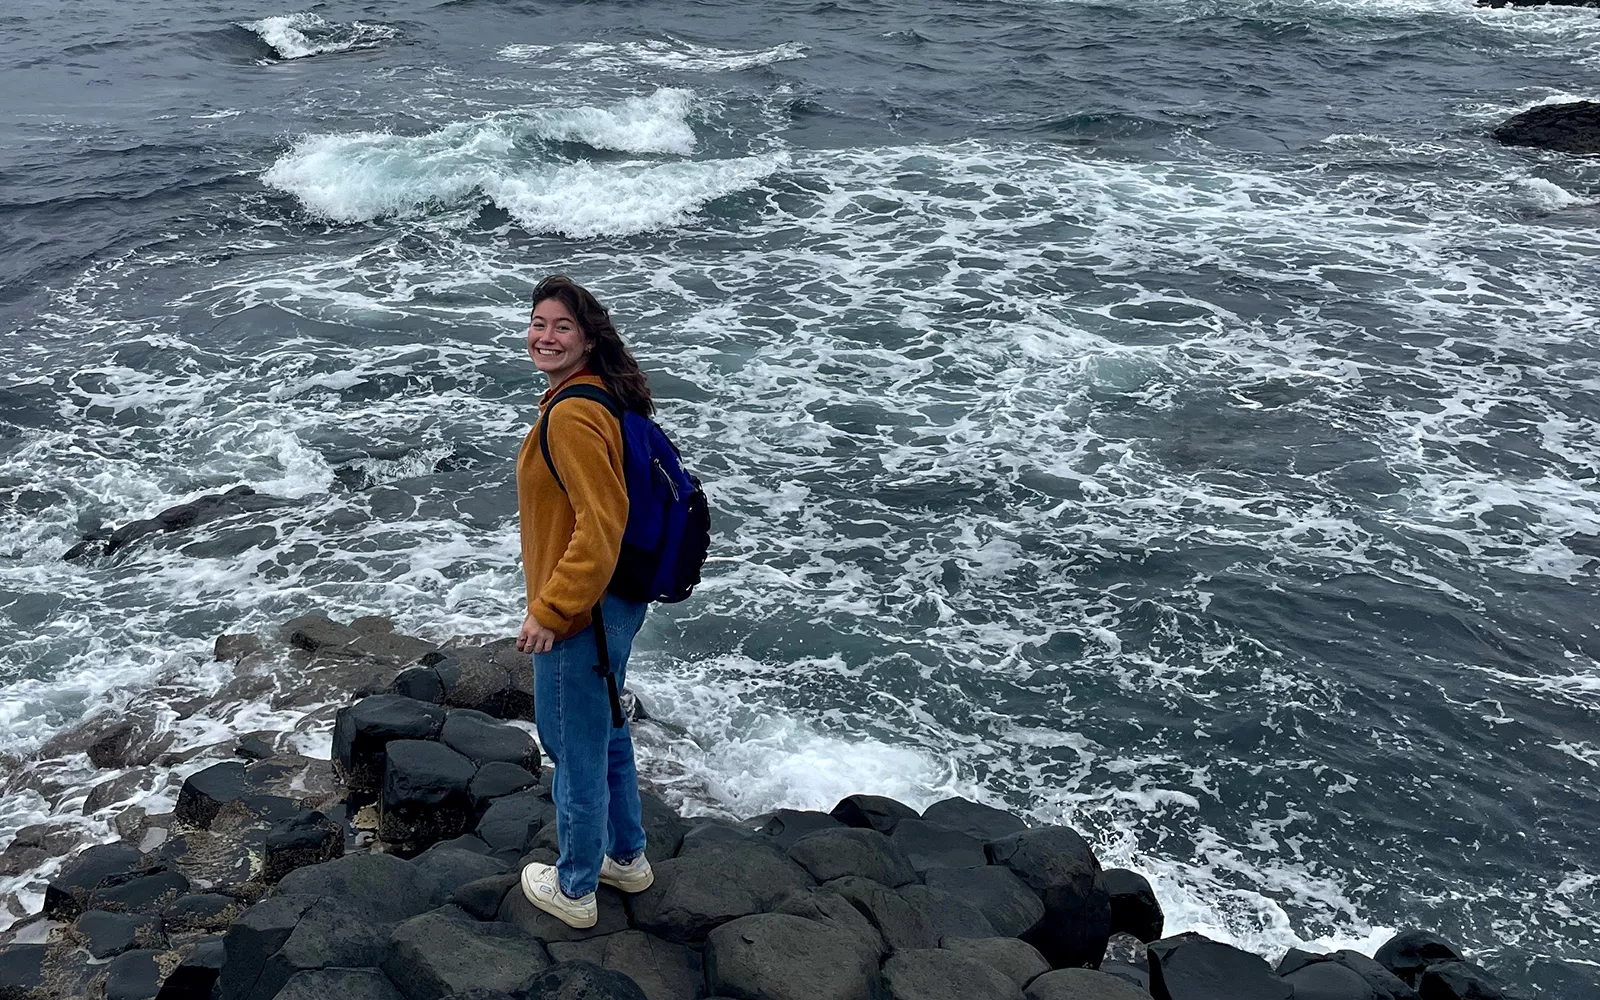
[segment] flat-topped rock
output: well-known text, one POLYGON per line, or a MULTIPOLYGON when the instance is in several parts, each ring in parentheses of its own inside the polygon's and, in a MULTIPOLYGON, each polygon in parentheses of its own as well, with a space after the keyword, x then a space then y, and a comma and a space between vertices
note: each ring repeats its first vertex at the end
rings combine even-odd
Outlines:
POLYGON ((764 843, 713 845, 689 855, 668 859, 655 866, 655 885, 628 899, 636 927, 671 941, 689 944, 701 942, 712 928, 739 917, 761 912, 788 891, 813 886, 814 880, 801 866, 764 843))
POLYGON ((542 763, 538 745, 525 730, 499 722, 487 714, 469 709, 456 709, 449 712, 439 737, 439 741, 480 766, 492 762, 501 762, 517 766, 537 775, 542 763))
POLYGON ((941 941, 941 948, 987 965, 1003 973, 1020 989, 1051 970, 1049 964, 1037 950, 1025 942, 1013 937, 990 937, 986 938, 946 938, 941 941))
POLYGON ((392 843, 424 845, 462 834, 471 828, 474 815, 469 788, 477 769, 468 758, 440 743, 422 740, 393 740, 387 744, 379 817, 379 836, 392 843))
POLYGON ((1117 977, 1093 969, 1073 968, 1048 972, 1028 984, 1024 992, 1025 1000, 1150 1000, 1151 994, 1117 977))
POLYGON ((691 1000, 704 994, 703 958, 699 952, 687 946, 669 942, 637 930, 629 930, 599 938, 576 942, 552 942, 547 946, 552 959, 558 962, 587 961, 631 978, 649 1000, 691 1000))
POLYGON ((736 997, 757 997, 763 1000, 874 1000, 878 978, 878 954, 847 932, 788 914, 758 914, 738 918, 713 930, 708 937, 705 956, 707 985, 713 995, 736 997))
POLYGON ((328 863, 297 869, 284 877, 277 888, 280 895, 334 895, 350 901, 381 920, 402 920, 432 909, 439 894, 439 887, 427 874, 400 858, 385 854, 352 854, 328 863))
POLYGON ((431 740, 437 738, 445 722, 445 711, 438 706, 391 694, 366 697, 348 707, 340 709, 336 717, 333 739, 333 759, 335 771, 351 792, 374 794, 380 788, 387 745, 394 740, 431 740))
POLYGON ((529 989, 551 962, 539 940, 512 923, 480 922, 455 907, 447 907, 415 917, 397 926, 389 940, 381 967, 410 1000, 432 1000, 468 988, 485 988, 517 994, 529 989))
POLYGON ((1027 824, 1020 818, 1006 811, 958 797, 952 797, 930 805, 922 814, 923 820, 965 833, 982 842, 1000 839, 1027 829, 1027 824))
POLYGON ((917 876, 909 860, 890 838, 875 829, 843 827, 815 831, 800 838, 788 850, 788 855, 804 868, 820 883, 851 875, 867 878, 893 888, 914 882, 917 876))

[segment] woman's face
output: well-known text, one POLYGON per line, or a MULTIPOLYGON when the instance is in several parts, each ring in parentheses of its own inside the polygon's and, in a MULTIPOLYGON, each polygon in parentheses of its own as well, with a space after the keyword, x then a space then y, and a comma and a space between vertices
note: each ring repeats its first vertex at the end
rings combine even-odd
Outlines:
POLYGON ((528 351, 537 368, 548 376, 553 385, 569 376, 584 364, 588 353, 587 341, 575 317, 558 298, 547 298, 538 303, 533 311, 528 329, 528 351))

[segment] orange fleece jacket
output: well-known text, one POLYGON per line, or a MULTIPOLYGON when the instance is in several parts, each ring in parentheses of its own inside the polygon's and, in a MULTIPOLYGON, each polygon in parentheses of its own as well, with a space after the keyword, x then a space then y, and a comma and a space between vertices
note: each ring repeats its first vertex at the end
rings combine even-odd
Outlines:
MULTIPOLYGON (((628 514, 621 429, 618 420, 600 404, 586 399, 570 399, 549 413, 548 441, 552 459, 566 487, 565 493, 548 470, 540 449, 537 420, 523 442, 516 465, 522 555, 528 614, 563 640, 589 626, 592 607, 602 599, 614 571, 628 514)), ((585 372, 566 380, 560 388, 581 384, 604 387, 603 379, 585 372)), ((540 400, 541 416, 557 390, 553 387, 540 400)))

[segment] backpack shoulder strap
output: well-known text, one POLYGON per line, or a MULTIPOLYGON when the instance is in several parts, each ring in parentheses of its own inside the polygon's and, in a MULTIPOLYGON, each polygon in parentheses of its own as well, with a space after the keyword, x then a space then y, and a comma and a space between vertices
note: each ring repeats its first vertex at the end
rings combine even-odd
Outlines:
POLYGON ((562 491, 566 493, 566 488, 554 464, 548 444, 548 426, 550 413, 559 402, 571 398, 581 398, 590 400, 601 404, 620 421, 621 417, 620 406, 609 392, 599 387, 586 384, 578 384, 561 389, 544 408, 540 415, 538 427, 541 453, 548 469, 562 491))

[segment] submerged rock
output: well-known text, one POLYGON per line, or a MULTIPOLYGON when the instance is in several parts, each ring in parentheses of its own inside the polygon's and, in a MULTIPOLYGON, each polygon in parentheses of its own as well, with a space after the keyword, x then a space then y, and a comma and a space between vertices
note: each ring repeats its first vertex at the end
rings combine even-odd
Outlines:
MULTIPOLYGON (((1494 137, 1503 145, 1528 146, 1575 154, 1600 154, 1600 102, 1581 101, 1539 106, 1518 114, 1495 128, 1494 137)), ((1587 6, 1600 6, 1600 0, 1596 0, 1587 6)))

